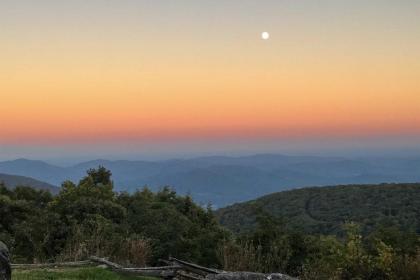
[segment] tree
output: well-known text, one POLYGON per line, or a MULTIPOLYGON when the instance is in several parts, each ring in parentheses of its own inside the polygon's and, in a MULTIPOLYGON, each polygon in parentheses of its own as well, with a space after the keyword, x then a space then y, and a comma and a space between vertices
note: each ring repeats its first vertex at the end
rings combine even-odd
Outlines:
POLYGON ((108 170, 104 167, 103 166, 99 166, 98 169, 89 169, 87 172, 88 176, 84 179, 86 179, 90 177, 93 181, 94 184, 97 185, 101 184, 104 185, 108 185, 112 184, 111 178, 112 174, 110 170, 108 170))

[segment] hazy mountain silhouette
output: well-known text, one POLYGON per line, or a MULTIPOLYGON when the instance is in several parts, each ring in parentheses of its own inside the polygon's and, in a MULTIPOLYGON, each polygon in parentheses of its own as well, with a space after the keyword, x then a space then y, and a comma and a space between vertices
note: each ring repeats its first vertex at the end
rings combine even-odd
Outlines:
POLYGON ((37 189, 47 190, 54 194, 58 193, 60 189, 57 187, 47 183, 28 177, 22 176, 13 175, 5 174, 0 174, 0 183, 2 183, 8 188, 14 188, 17 186, 26 186, 31 187, 37 189))
POLYGON ((96 160, 85 162, 69 167, 60 167, 43 162, 23 159, 0 162, 0 172, 4 173, 31 177, 55 185, 59 185, 66 180, 78 181, 85 173, 87 169, 102 165, 111 170, 117 191, 131 191, 147 185, 154 189, 167 185, 173 186, 180 193, 189 193, 200 202, 212 202, 217 206, 221 206, 258 197, 265 194, 298 187, 343 184, 410 182, 420 182, 420 158, 372 158, 350 159, 335 157, 291 156, 268 154, 239 157, 228 157, 220 156, 160 161, 96 160))

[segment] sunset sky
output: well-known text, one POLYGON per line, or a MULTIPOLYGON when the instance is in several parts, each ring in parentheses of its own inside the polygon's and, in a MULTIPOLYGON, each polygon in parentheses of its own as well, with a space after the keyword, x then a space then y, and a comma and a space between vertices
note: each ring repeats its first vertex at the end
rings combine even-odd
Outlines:
POLYGON ((420 1, 371 0, 367 1, 225 0, 134 1, 122 0, 45 0, 31 1, 1 0, 0 9, 0 159, 17 157, 104 156, 195 154, 226 152, 239 153, 299 151, 332 147, 336 150, 358 148, 418 148, 420 137, 420 1), (270 40, 261 40, 262 31, 270 32, 270 40))

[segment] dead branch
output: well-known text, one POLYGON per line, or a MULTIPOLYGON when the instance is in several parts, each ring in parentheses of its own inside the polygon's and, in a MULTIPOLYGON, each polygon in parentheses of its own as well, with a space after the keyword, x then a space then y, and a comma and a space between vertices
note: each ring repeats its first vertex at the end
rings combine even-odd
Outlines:
POLYGON ((100 264, 104 264, 116 272, 127 274, 134 274, 140 276, 148 276, 164 278, 173 278, 176 274, 176 270, 181 268, 178 266, 167 267, 137 268, 125 268, 118 264, 109 261, 103 258, 95 257, 97 256, 91 256, 90 260, 100 264))
POLYGON ((134 268, 125 268, 123 269, 130 270, 177 270, 182 269, 182 266, 176 265, 170 265, 170 266, 152 267, 134 268))
POLYGON ((91 265, 93 263, 92 262, 88 260, 86 261, 67 262, 51 263, 29 264, 11 264, 12 269, 27 269, 46 268, 65 267, 79 267, 91 265))
POLYGON ((104 258, 100 258, 95 256, 91 256, 89 259, 94 262, 102 264, 104 264, 109 267, 113 269, 121 269, 122 267, 121 265, 111 262, 104 258))
POLYGON ((181 266, 186 270, 197 274, 202 276, 206 276, 208 274, 217 274, 222 273, 225 271, 214 269, 213 269, 201 266, 174 258, 170 257, 169 260, 176 264, 180 265, 181 266))

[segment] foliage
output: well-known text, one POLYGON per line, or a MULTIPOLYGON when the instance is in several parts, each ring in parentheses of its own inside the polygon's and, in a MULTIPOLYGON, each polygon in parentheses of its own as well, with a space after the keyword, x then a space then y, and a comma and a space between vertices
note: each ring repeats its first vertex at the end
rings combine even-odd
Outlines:
POLYGON ((352 221, 361 225, 361 234, 369 234, 380 226, 393 227, 407 232, 412 231, 420 233, 420 183, 415 184, 392 184, 370 185, 354 185, 327 187, 303 188, 271 194, 252 201, 237 204, 217 210, 216 214, 220 223, 235 232, 240 233, 254 230, 257 224, 256 218, 262 210, 276 217, 282 217, 286 219, 288 226, 305 233, 312 234, 336 235, 343 236, 345 232, 342 225, 347 221, 352 221))
POLYGON ((77 185, 69 181, 63 183, 60 193, 53 197, 50 193, 25 187, 18 187, 11 191, 0 185, 0 238, 6 242, 11 249, 14 262, 41 262, 58 260, 60 261, 84 259, 91 255, 104 256, 111 256, 121 263, 143 266, 148 262, 155 263, 160 258, 166 258, 171 255, 210 265, 219 265, 216 251, 212 248, 223 241, 228 232, 218 225, 210 209, 204 209, 194 203, 190 197, 178 196, 168 187, 154 194, 146 188, 131 194, 114 192, 111 172, 102 167, 88 171, 86 176, 77 185))
MULTIPOLYGON (((417 279, 420 272, 420 261, 419 257, 420 247, 418 235, 409 242, 410 251, 403 251, 398 247, 393 246, 389 240, 378 238, 387 230, 382 228, 370 236, 363 237, 360 233, 360 226, 354 223, 346 223, 343 227, 345 234, 343 239, 333 236, 307 235, 288 229, 286 225, 274 217, 270 217, 266 212, 257 218, 257 230, 247 233, 226 242, 220 249, 220 256, 226 270, 246 270, 262 272, 271 272, 278 271, 297 276, 301 279, 411 279, 417 279)), ((393 229, 394 240, 402 241, 406 233, 393 229)))

